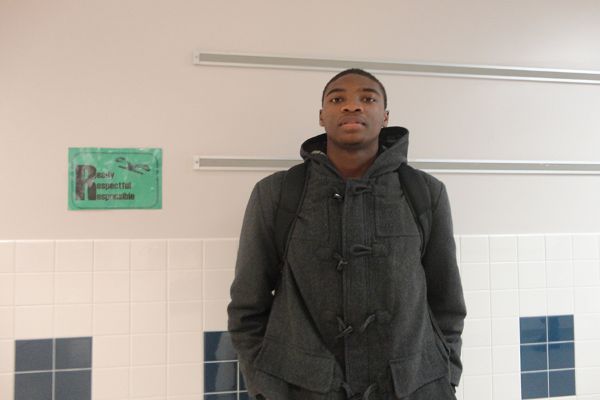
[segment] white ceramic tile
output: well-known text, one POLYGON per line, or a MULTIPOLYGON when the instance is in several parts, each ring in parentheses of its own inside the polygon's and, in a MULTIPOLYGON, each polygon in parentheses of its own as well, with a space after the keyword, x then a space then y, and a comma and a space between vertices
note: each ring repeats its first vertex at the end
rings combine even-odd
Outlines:
POLYGON ((0 273, 9 273, 14 272, 14 267, 15 269, 14 263, 15 253, 15 245, 13 241, 0 241, 0 273))
POLYGON ((598 235, 594 234, 580 234, 572 236, 573 240, 573 260, 598 260, 600 257, 600 243, 598 235))
POLYGON ((157 397, 164 397, 166 393, 166 366, 147 366, 145 367, 135 367, 131 368, 131 379, 130 392, 131 398, 148 397, 154 396, 157 397))
POLYGON ((132 271, 131 276, 131 301, 135 302, 148 301, 164 301, 166 298, 166 271, 132 271))
POLYGON ((15 245, 15 272, 52 272, 54 269, 54 242, 50 241, 17 241, 15 245))
POLYGON ((544 236, 528 235, 518 236, 518 258, 520 262, 526 262, 545 261, 545 240, 544 236))
POLYGON ((568 315, 574 314, 575 307, 574 306, 574 298, 573 289, 571 288, 564 289, 564 288, 558 289, 547 289, 547 311, 548 315, 568 315))
POLYGON ((492 349, 493 369, 493 374, 501 374, 516 373, 520 372, 520 346, 497 346, 492 349))
POLYGON ((571 235, 546 235, 546 260, 570 260, 572 257, 572 242, 571 235))
POLYGON ((17 306, 15 309, 14 325, 15 331, 15 338, 19 339, 38 338, 48 338, 53 336, 53 306, 17 306))
POLYGON ((472 318, 488 318, 491 316, 490 303, 491 303, 489 291, 478 291, 472 292, 466 291, 464 295, 469 317, 472 318))
POLYGON ((463 385, 464 387, 464 394, 463 396, 464 400, 492 400, 492 375, 483 375, 481 376, 465 376, 463 385))
POLYGON ((491 314, 493 318, 497 318, 514 317, 519 316, 519 292, 515 290, 506 290, 501 291, 491 291, 491 314))
POLYGON ((203 394, 203 364, 188 364, 186 365, 170 365, 167 370, 168 378, 167 393, 169 397, 172 395, 178 395, 203 394))
POLYGON ((203 330, 202 323, 202 302, 172 302, 168 304, 168 332, 182 332, 186 331, 195 332, 200 332, 203 330))
POLYGON ((201 240, 185 239, 178 240, 170 240, 168 243, 168 269, 198 269, 202 267, 203 259, 203 244, 201 240))
POLYGON ((87 336, 92 336, 92 311, 93 309, 91 304, 66 305, 56 306, 54 312, 54 337, 64 337, 87 336))
POLYGON ((93 382, 92 389, 93 400, 106 400, 129 399, 129 368, 97 368, 92 370, 92 378, 93 382))
POLYGON ((518 255, 517 251, 518 247, 517 240, 517 236, 490 236, 490 262, 516 262, 518 259, 518 255))
POLYGON ((131 240, 131 270, 163 270, 166 268, 167 260, 167 242, 164 240, 131 240))
POLYGON ((456 400, 463 400, 464 398, 464 391, 462 383, 462 380, 458 387, 456 387, 456 391, 455 394, 456 400))
POLYGON ((520 317, 546 315, 547 310, 546 297, 546 290, 521 290, 519 293, 520 317))
POLYGON ((131 329, 132 333, 140 334, 143 333, 161 333, 166 332, 166 325, 167 321, 166 312, 166 304, 163 302, 150 302, 146 303, 131 303, 131 329))
POLYGON ((0 399, 14 399, 14 374, 0 374, 0 399))
POLYGON ((203 291, 205 300, 223 300, 230 298, 229 290, 234 278, 234 270, 205 270, 204 274, 203 291))
POLYGON ((147 335, 133 335, 131 338, 131 359, 132 365, 140 366, 145 365, 156 365, 165 364, 167 359, 167 338, 166 334, 151 334, 147 335))
POLYGON ((128 367, 130 364, 130 335, 121 335, 119 336, 95 336, 93 340, 93 369, 111 367, 128 367))
POLYGON ((466 318, 462 338, 464 347, 478 347, 491 346, 491 319, 478 319, 466 318))
POLYGON ((575 370, 576 376, 576 392, 579 398, 580 395, 595 395, 600 394, 600 379, 597 378, 600 377, 600 368, 578 368, 575 370))
POLYGON ((0 306, 12 306, 14 303, 14 283, 15 279, 14 274, 6 273, 0 273, 0 306))
POLYGON ((88 272, 92 270, 93 266, 93 257, 94 251, 93 242, 90 240, 60 240, 56 242, 56 271, 71 272, 88 272))
POLYGON ((573 286, 573 279, 574 271, 572 262, 569 260, 564 261, 550 261, 546 262, 547 283, 547 287, 552 288, 564 288, 573 286))
POLYGON ((474 348, 468 347, 462 348, 461 356, 461 360, 463 363, 463 376, 482 375, 492 374, 492 352, 491 347, 478 347, 474 348))
POLYGON ((575 343, 575 356, 576 364, 577 368, 600 367, 600 341, 583 341, 575 343))
POLYGON ((202 300, 202 280, 203 272, 200 270, 170 270, 168 274, 168 297, 169 301, 187 301, 202 300))
POLYGON ((521 391, 520 374, 510 374, 496 375, 496 373, 493 377, 493 396, 494 400, 521 400, 521 391))
POLYGON ((490 286, 490 267, 488 263, 462 263, 461 268, 461 278, 464 291, 465 290, 487 290, 490 286))
POLYGON ((93 329, 94 335, 113 335, 128 334, 130 331, 130 303, 107 303, 105 304, 95 304, 93 314, 93 329))
POLYGON ((573 261, 574 277, 574 286, 600 286, 600 261, 594 260, 587 261, 573 261))
POLYGON ((577 314, 584 313, 600 313, 600 292, 599 288, 595 287, 578 287, 574 289, 575 301, 575 311, 577 314))
POLYGON ((204 268, 209 269, 234 269, 237 255, 238 243, 240 242, 236 239, 214 239, 204 241, 204 268))
POLYGON ((168 336, 168 364, 193 363, 201 363, 204 361, 203 346, 203 333, 197 332, 193 333, 170 333, 168 336))
POLYGON ((229 303, 229 300, 217 300, 213 301, 204 301, 204 331, 223 331, 227 330, 227 321, 228 317, 227 312, 227 307, 229 303))
POLYGON ((14 336, 14 318, 13 307, 0 307, 0 339, 12 339, 14 336))
POLYGON ((600 314, 591 314, 587 315, 577 315, 574 319, 574 325, 575 341, 588 340, 595 340, 600 341, 600 314))
POLYGON ((518 263, 492 263, 490 266, 491 272, 490 281, 491 289, 495 290, 502 289, 518 289, 519 282, 518 273, 518 263))
POLYGON ((11 340, 0 340, 0 373, 9 373, 14 372, 15 362, 15 342, 11 340))
POLYGON ((514 317, 512 318, 504 318, 492 319, 492 342, 493 346, 514 345, 520 344, 520 336, 519 317, 514 317))
POLYGON ((94 243, 94 262, 94 270, 98 271, 115 270, 129 270, 130 260, 130 242, 126 240, 96 240, 94 243))
POLYGON ((546 267, 544 262, 522 262, 518 264, 519 272, 519 288, 523 289, 546 288, 546 267))
POLYGON ((130 302, 130 276, 129 272, 95 272, 93 279, 93 295, 95 303, 122 302, 130 302))
POLYGON ((53 304, 53 274, 15 274, 15 305, 48 305, 53 304))
POLYGON ((461 248, 461 263, 472 262, 489 262, 489 247, 488 236, 462 236, 460 244, 461 248))
POLYGON ((55 286, 54 295, 56 304, 82 303, 91 303, 93 298, 92 285, 92 273, 90 272, 79 273, 75 272, 66 272, 64 273, 56 273, 54 281, 55 286))

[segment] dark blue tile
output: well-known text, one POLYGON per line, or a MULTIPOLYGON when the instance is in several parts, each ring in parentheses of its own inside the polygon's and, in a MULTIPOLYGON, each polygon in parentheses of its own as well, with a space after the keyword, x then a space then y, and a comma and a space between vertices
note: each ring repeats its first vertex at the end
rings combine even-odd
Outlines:
POLYGON ((91 370, 83 370, 81 371, 57 371, 55 374, 55 395, 54 400, 91 400, 91 370))
POLYGON ((521 373, 521 389, 522 399, 548 398, 548 375, 547 371, 542 373, 521 373))
POLYGON ((543 343, 547 341, 546 322, 546 316, 542 317, 526 317, 520 318, 520 336, 521 344, 530 343, 543 343))
POLYGON ((19 340, 15 342, 15 372, 30 371, 47 371, 53 369, 53 339, 42 339, 40 340, 19 340))
POLYGON ((204 363, 204 377, 205 393, 235 391, 237 390, 237 362, 204 363))
POLYGON ((541 345, 522 345, 520 351, 521 349, 521 372, 532 371, 539 371, 548 369, 547 355, 547 347, 546 343, 541 345))
POLYGON ((548 349, 549 369, 566 369, 575 367, 574 354, 574 342, 568 343, 549 343, 548 349))
POLYGON ((548 341, 552 342, 559 341, 574 341, 574 319, 572 315, 566 315, 562 316, 548 316, 548 341))
POLYGON ((552 397, 566 396, 570 396, 575 395, 575 370, 567 370, 565 371, 550 371, 549 376, 549 395, 552 397))
POLYGON ((239 389, 240 391, 244 391, 247 390, 246 383, 245 385, 245 380, 243 376, 242 372, 238 364, 239 382, 239 389))
POLYGON ((80 338, 72 338, 56 339, 56 356, 55 369, 72 369, 91 368, 92 364, 92 337, 82 337, 80 338))
POLYGON ((255 399, 251 397, 248 393, 249 392, 240 392, 239 396, 239 400, 252 400, 255 399))
POLYGON ((15 374, 14 400, 52 400, 52 372, 45 372, 41 373, 19 373, 15 374))
POLYGON ((228 332, 204 332, 204 361, 222 361, 237 360, 237 355, 232 345, 230 336, 228 332))
POLYGON ((237 395, 236 393, 231 393, 227 394, 206 394, 204 398, 206 399, 204 400, 238 400, 237 395))

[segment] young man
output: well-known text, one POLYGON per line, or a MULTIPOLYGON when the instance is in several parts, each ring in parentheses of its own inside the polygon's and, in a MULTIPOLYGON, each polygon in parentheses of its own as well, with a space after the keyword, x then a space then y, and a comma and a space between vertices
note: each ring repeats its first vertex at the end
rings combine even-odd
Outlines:
POLYGON ((420 179, 431 195, 429 228, 423 228, 413 215, 414 207, 399 178, 399 167, 407 162, 408 130, 398 127, 388 127, 387 95, 383 86, 374 76, 362 70, 350 69, 338 74, 325 86, 319 120, 326 133, 309 139, 302 145, 301 154, 307 164, 302 200, 288 237, 283 260, 278 256, 275 220, 281 197, 281 187, 287 172, 276 173, 258 182, 251 195, 244 219, 229 309, 229 329, 250 394, 270 400, 390 400, 394 399, 427 400, 455 399, 453 387, 458 385, 461 373, 461 335, 466 312, 456 258, 448 197, 443 183, 418 170, 410 175, 420 179))

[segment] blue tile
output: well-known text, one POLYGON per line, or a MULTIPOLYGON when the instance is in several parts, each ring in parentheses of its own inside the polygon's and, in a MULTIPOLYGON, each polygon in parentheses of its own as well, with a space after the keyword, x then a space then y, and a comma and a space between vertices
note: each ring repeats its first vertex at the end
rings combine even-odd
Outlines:
POLYGON ((532 371, 540 371, 548 369, 547 354, 547 347, 546 343, 541 345, 522 345, 520 351, 521 349, 521 372, 532 371))
POLYGON ((239 396, 239 400, 253 400, 253 398, 247 393, 249 392, 240 392, 239 396))
POLYGON ((14 400, 52 400, 52 372, 45 372, 41 373, 19 373, 15 374, 14 400))
POLYGON ((237 360, 237 355, 232 345, 230 336, 228 332, 204 332, 204 361, 222 361, 237 360))
POLYGON ((228 394, 208 394, 204 396, 205 400, 238 400, 237 395, 237 393, 230 393, 228 394))
POLYGON ((574 341, 574 319, 572 315, 565 315, 563 316, 552 316, 548 317, 548 339, 550 342, 561 341, 574 341))
POLYGON ((235 391, 237 390, 237 362, 221 362, 217 363, 204 363, 204 376, 205 393, 235 391))
POLYGON ((574 358, 574 342, 568 343, 549 343, 548 349, 549 369, 566 369, 575 367, 574 358))
POLYGON ((522 399, 548 398, 548 375, 547 371, 542 373, 521 373, 521 389, 522 399))
POLYGON ((72 338, 56 339, 56 358, 55 369, 72 369, 91 368, 92 364, 92 337, 83 337, 81 338, 72 338))
POLYGON ((91 400, 91 370, 82 370, 80 371, 58 371, 55 375, 55 395, 54 400, 91 400))
POLYGON ((521 344, 530 343, 542 343, 546 342, 547 338, 546 325, 546 316, 542 317, 526 317, 520 318, 520 336, 521 344))
POLYGON ((549 395, 552 397, 566 396, 570 396, 575 395, 575 370, 567 370, 565 371, 550 371, 549 376, 549 395))
POLYGON ((41 340, 19 340, 15 342, 15 372, 30 371, 47 371, 53 369, 53 339, 43 339, 41 340))

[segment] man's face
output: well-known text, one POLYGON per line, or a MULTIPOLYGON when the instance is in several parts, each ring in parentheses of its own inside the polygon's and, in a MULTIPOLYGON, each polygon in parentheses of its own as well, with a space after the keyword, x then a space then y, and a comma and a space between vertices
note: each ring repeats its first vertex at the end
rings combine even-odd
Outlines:
POLYGON ((381 128, 387 126, 388 120, 388 113, 384 107, 384 100, 382 91, 378 83, 364 76, 355 74, 349 74, 341 77, 333 82, 326 88, 322 108, 319 115, 320 126, 324 127, 327 135, 328 149, 333 146, 340 150, 378 149, 378 138, 381 128))

